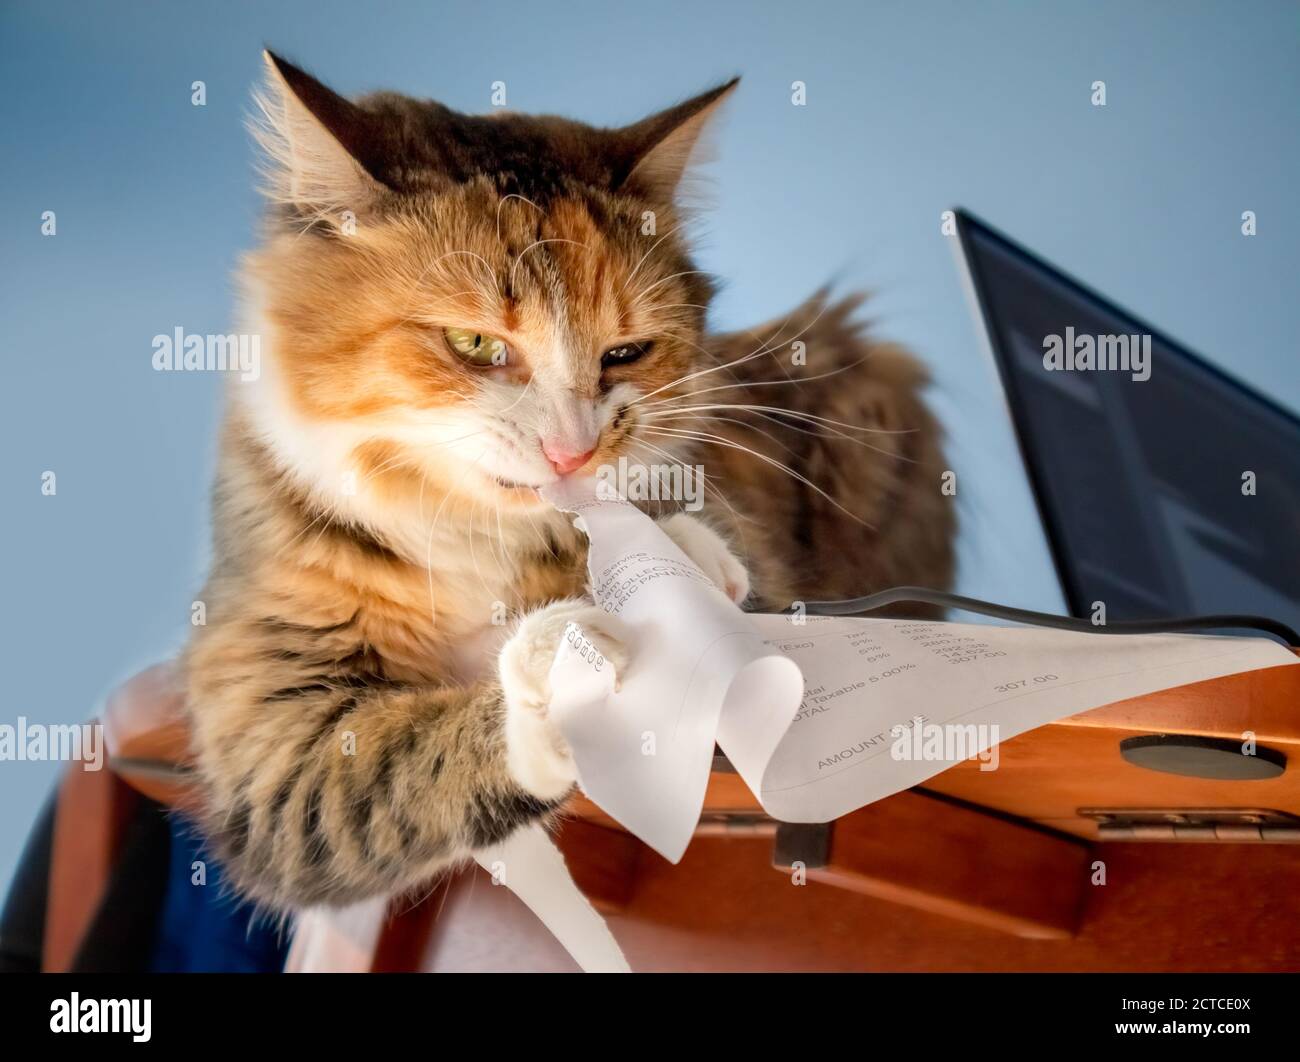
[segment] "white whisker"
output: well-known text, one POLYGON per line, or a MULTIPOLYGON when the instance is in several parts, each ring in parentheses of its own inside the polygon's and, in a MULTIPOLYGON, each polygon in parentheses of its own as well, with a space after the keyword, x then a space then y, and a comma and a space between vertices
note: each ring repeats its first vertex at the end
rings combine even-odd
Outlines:
POLYGON ((619 290, 620 295, 625 292, 628 285, 635 276, 646 260, 660 244, 680 228, 680 223, 672 228, 657 240, 638 261, 631 272, 630 272, 619 290))
POLYGON ((828 378, 864 365, 870 356, 865 356, 853 363, 811 376, 778 380, 747 382, 704 388, 681 395, 674 396, 651 404, 656 406, 693 398, 716 391, 740 388, 752 388, 806 383, 828 378))
POLYGON ((534 207, 539 213, 544 214, 545 212, 541 207, 532 200, 522 195, 515 193, 509 193, 502 197, 498 202, 495 214, 497 241, 501 241, 501 231, 500 227, 501 217, 501 209, 505 202, 511 199, 518 199, 534 207))
MULTIPOLYGON (((768 344, 773 340, 769 338, 761 343, 759 348, 730 362, 689 373, 639 397, 628 404, 629 408, 667 389, 714 372, 729 370, 734 366, 739 365, 774 351, 774 347, 769 349, 768 344)), ((792 337, 792 342, 814 325, 826 311, 824 306, 817 316, 792 337)), ((772 336, 774 337, 784 330, 785 321, 772 336)))
POLYGON ((700 275, 707 275, 706 271, 693 269, 678 272, 667 276, 639 291, 633 300, 634 304, 638 303, 651 291, 662 284, 678 277, 697 274, 700 275))
MULTIPOLYGON (((757 411, 752 414, 775 425, 817 438, 832 437, 874 451, 890 458, 913 463, 912 459, 901 454, 874 446, 863 440, 826 426, 818 424, 821 430, 817 431, 784 421, 771 414, 757 411)), ((708 422, 716 420, 739 424, 752 430, 759 430, 756 425, 733 418, 700 415, 670 411, 663 411, 652 417, 646 416, 645 420, 659 420, 694 419, 708 422)), ((786 415, 793 415, 786 411, 786 415)))
POLYGON ((784 472, 813 490, 856 522, 874 531, 874 527, 847 509, 823 489, 792 468, 749 447, 710 433, 696 431, 689 429, 667 428, 646 428, 647 432, 680 438, 691 438, 747 453, 784 472))
POLYGON ((567 243, 586 248, 586 245, 572 240, 560 238, 550 238, 536 241, 525 248, 516 256, 509 275, 508 285, 513 291, 515 272, 523 257, 533 248, 550 243, 567 243))

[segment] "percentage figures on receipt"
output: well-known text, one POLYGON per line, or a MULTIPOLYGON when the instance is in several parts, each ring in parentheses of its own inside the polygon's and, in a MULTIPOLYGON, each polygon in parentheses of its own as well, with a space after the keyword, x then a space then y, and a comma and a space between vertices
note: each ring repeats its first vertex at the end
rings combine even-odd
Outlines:
POLYGON ((869 683, 875 683, 887 680, 895 676, 906 672, 915 670, 917 665, 914 663, 904 663, 887 669, 883 671, 869 676, 866 681, 869 683))

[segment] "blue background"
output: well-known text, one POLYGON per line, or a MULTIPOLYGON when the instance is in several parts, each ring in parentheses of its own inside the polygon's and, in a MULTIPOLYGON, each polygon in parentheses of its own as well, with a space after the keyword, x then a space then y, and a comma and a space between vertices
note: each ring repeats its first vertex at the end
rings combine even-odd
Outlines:
MULTIPOLYGON (((683 3, 354 3, 8 3, 0 11, 0 295, 4 343, 0 460, 4 570, 2 722, 83 720, 118 680, 181 647, 207 559, 207 494, 215 453, 220 381, 210 375, 153 373, 150 339, 159 332, 229 332, 235 258, 251 241, 257 210, 243 116, 268 43, 348 94, 384 86, 482 112, 494 80, 505 80, 512 109, 563 113, 604 125, 630 121, 738 72, 745 76, 721 130, 713 183, 717 205, 701 232, 702 263, 727 280, 714 319, 723 328, 775 317, 830 277, 879 292, 870 312, 880 333, 907 342, 933 365, 964 517, 961 584, 964 591, 1031 607, 1058 608, 1059 596, 994 377, 971 319, 939 212, 960 203, 1287 406, 1300 408, 1298 253, 1300 10, 1294 3, 683 3), (808 83, 807 107, 790 105, 791 81, 808 83), (1255 210, 1260 234, 1243 238, 1239 215, 1255 210), (190 105, 192 81, 207 82, 207 107, 190 105), (39 234, 44 210, 57 211, 57 237, 39 234), (42 471, 58 473, 58 495, 41 496, 42 471), (1107 107, 1090 105, 1090 85, 1105 80, 1107 107)), ((57 764, 0 763, 0 882, 7 881, 28 825, 55 778, 57 764)))

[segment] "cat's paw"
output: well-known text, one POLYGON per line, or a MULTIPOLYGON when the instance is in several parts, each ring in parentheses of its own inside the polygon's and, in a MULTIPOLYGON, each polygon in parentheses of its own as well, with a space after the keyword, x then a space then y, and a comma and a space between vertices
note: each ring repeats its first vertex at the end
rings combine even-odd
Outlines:
POLYGON ((745 565, 732 551, 723 537, 701 520, 686 513, 677 513, 659 522, 659 526, 715 585, 737 604, 742 603, 750 592, 750 578, 745 565))
POLYGON ((551 696, 549 672, 568 623, 577 623, 618 675, 627 663, 627 652, 617 630, 617 621, 588 601, 566 600, 553 603, 526 615, 498 654, 498 673, 506 707, 505 730, 508 769, 520 786, 540 799, 553 800, 563 796, 576 781, 576 769, 565 741, 549 716, 551 696))

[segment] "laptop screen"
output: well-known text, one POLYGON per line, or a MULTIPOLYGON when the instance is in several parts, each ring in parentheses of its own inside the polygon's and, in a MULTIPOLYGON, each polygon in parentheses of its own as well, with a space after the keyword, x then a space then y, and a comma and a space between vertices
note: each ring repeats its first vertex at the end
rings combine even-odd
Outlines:
POLYGON ((962 248, 1066 597, 1074 615, 1087 617, 1097 602, 1105 602, 1107 619, 1149 619, 1206 613, 1253 613, 1300 627, 1300 421, 964 213, 958 215, 962 248))

